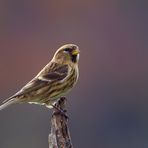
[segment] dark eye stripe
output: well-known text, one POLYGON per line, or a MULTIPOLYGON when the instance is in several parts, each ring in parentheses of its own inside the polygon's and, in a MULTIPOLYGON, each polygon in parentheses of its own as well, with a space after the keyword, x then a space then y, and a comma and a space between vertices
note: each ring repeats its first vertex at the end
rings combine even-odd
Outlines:
POLYGON ((69 51, 69 48, 65 48, 64 51, 69 51))
POLYGON ((75 49, 71 48, 65 48, 64 51, 71 53, 73 53, 71 52, 75 49))

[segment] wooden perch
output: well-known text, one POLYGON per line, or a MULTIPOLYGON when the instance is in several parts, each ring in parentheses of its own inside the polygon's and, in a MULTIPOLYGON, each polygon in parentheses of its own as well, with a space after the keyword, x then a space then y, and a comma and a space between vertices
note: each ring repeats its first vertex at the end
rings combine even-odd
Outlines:
MULTIPOLYGON (((49 144, 49 148, 73 148, 70 136, 70 133, 68 127, 68 118, 62 114, 56 109, 54 107, 53 112, 53 114, 51 120, 51 133, 49 135, 48 140, 49 144)), ((66 98, 62 97, 56 104, 56 108, 57 107, 62 110, 65 110, 66 98)))

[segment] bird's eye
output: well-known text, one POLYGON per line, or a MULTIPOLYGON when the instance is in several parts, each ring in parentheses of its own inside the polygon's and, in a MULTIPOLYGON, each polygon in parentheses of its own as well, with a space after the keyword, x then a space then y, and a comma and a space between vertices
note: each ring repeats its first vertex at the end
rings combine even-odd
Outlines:
POLYGON ((69 53, 69 48, 65 48, 64 51, 64 53, 69 53))
POLYGON ((64 51, 67 52, 69 51, 69 48, 65 48, 64 51))

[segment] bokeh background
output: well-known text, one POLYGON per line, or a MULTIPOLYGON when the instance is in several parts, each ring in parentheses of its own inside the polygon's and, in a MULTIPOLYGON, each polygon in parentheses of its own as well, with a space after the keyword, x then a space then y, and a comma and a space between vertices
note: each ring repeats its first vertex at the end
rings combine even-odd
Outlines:
MULTIPOLYGON (((80 63, 80 78, 78 83, 74 90, 68 96, 68 102, 67 106, 70 119, 69 123, 72 140, 75 148, 148 148, 148 52, 148 2, 144 0, 65 0, 2 0, 0 2, 0 101, 2 101, 16 92, 27 82, 33 78, 41 69, 45 65, 49 62, 57 48, 66 43, 74 43, 78 45, 81 51, 80 63)), ((50 131, 50 123, 51 111, 42 106, 23 104, 25 105, 14 105, 0 112, 0 148, 42 148, 48 148, 47 138, 50 131)))

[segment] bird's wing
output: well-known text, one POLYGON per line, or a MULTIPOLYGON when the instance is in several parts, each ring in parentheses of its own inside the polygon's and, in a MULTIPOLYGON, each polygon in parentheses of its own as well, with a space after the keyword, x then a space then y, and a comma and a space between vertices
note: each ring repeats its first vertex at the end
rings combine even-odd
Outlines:
POLYGON ((37 77, 36 77, 33 79, 22 88, 21 90, 11 97, 12 98, 13 98, 24 95, 31 92, 38 90, 41 88, 42 88, 48 85, 50 86, 50 84, 54 81, 59 81, 64 79, 68 74, 68 66, 66 65, 59 65, 55 67, 54 70, 48 72, 40 75, 37 77))
POLYGON ((60 64, 60 66, 56 66, 56 69, 53 70, 45 74, 40 74, 42 75, 38 76, 38 79, 43 81, 50 82, 54 81, 57 80, 55 81, 59 80, 59 81, 64 79, 68 74, 68 66, 66 65, 61 66, 60 64))

